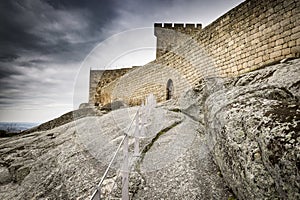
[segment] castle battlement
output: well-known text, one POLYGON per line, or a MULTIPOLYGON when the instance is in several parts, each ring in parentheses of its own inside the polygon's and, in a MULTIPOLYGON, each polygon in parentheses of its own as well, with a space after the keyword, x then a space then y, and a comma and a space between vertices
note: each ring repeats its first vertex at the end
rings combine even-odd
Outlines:
POLYGON ((202 24, 197 23, 191 24, 193 23, 155 23, 154 26, 154 34, 157 38, 157 52, 156 54, 157 58, 168 52, 172 49, 177 46, 179 46, 185 41, 187 37, 194 35, 202 31, 202 24))
POLYGON ((173 29, 177 30, 175 29, 180 29, 184 28, 189 29, 201 30, 202 28, 202 24, 194 23, 195 24, 189 23, 155 23, 154 26, 156 28, 164 28, 173 29))

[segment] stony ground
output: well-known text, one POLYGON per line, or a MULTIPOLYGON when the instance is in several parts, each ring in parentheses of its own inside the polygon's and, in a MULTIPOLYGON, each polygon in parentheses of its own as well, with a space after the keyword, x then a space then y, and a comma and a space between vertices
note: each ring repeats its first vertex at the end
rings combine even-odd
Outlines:
MULTIPOLYGON (((206 79, 193 90, 189 91, 180 99, 169 101, 156 107, 147 122, 146 134, 141 141, 141 156, 132 157, 134 139, 129 140, 131 167, 129 192, 131 199, 233 199, 231 189, 239 199, 299 199, 299 166, 300 160, 299 117, 300 59, 252 72, 233 79, 206 79)), ((98 116, 88 116, 44 131, 38 129, 34 132, 6 138, 0 138, 0 199, 88 199, 94 190, 119 143, 124 136, 124 132, 132 134, 134 129, 128 129, 138 108, 134 107, 115 110, 98 116)), ((111 197, 120 197, 121 189, 120 169, 122 158, 122 149, 103 184, 102 194, 107 200, 111 197)))
MULTIPOLYGON (((91 195, 97 182, 101 177, 112 155, 116 148, 135 113, 138 108, 130 108, 113 111, 100 117, 86 117, 48 131, 36 132, 9 138, 1 138, 0 143, 0 174, 1 178, 0 193, 0 199, 86 199, 91 195)), ((147 127, 147 135, 141 142, 142 155, 132 163, 131 185, 130 190, 133 199, 228 199, 231 195, 225 185, 218 170, 204 144, 205 136, 203 132, 199 132, 199 123, 183 113, 170 111, 165 108, 157 108, 152 112, 151 125, 147 127)), ((121 151, 104 185, 103 195, 118 196, 120 188, 118 174, 122 157, 121 151), (115 179, 117 183, 111 192, 111 185, 115 179)), ((133 150, 133 140, 130 139, 130 150, 133 150)))

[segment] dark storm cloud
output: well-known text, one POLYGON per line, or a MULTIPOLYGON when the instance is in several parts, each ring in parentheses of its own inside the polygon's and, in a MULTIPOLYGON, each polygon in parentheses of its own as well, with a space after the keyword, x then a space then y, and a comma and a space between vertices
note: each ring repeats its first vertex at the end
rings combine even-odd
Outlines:
MULTIPOLYGON (((4 78, 10 77, 12 75, 21 75, 22 73, 18 71, 13 67, 9 66, 5 66, 5 64, 2 64, 0 68, 0 80, 2 80, 4 78)), ((6 87, 8 86, 1 85, 0 88, 6 87)))
POLYGON ((40 54, 51 54, 63 52, 75 51, 81 48, 80 43, 84 46, 88 40, 92 40, 100 35, 106 23, 109 23, 116 15, 112 1, 62 1, 56 0, 52 1, 38 1, 40 0, 26 1, 0 1, 0 37, 1 43, 0 56, 1 60, 5 60, 13 58, 17 58, 19 54, 23 54, 29 51, 36 51, 40 54))
MULTIPOLYGON (((61 78, 67 81, 72 79, 59 77, 62 74, 66 75, 72 73, 61 69, 68 68, 74 71, 78 70, 71 63, 80 62, 96 43, 108 37, 103 34, 105 27, 118 15, 115 11, 113 1, 105 1, 91 0, 87 1, 75 0, 70 1, 60 0, 19 0, 15 1, 0 1, 0 92, 1 96, 0 101, 0 105, 14 104, 16 99, 25 100, 34 94, 30 92, 30 88, 34 90, 36 95, 41 96, 39 92, 53 88, 60 88, 61 78), (40 68, 51 68, 50 72, 40 68)), ((62 84, 71 87, 73 86, 69 84, 62 84)))
POLYGON ((18 58, 20 56, 16 55, 2 53, 4 54, 0 55, 0 62, 11 62, 18 58))

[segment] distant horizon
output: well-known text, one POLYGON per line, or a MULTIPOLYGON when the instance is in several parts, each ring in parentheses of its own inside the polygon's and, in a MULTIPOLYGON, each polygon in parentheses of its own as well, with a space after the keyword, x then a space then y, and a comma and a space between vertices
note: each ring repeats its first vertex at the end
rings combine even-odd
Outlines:
POLYGON ((42 123, 26 122, 0 122, 0 131, 4 131, 10 133, 18 133, 32 128, 40 125, 42 123))
POLYGON ((0 120, 0 123, 29 123, 42 124, 48 122, 52 120, 60 117, 65 114, 69 112, 71 112, 77 109, 72 109, 74 110, 68 110, 62 113, 57 114, 57 116, 54 116, 54 117, 47 120, 41 121, 13 121, 15 120, 9 121, 4 121, 0 120))
POLYGON ((0 123, 22 123, 35 124, 40 123, 38 122, 10 122, 4 121, 0 121, 0 123))
POLYGON ((13 123, 19 124, 23 124, 21 123, 26 124, 41 124, 46 122, 18 122, 14 121, 10 122, 6 121, 0 121, 0 125, 2 123, 3 124, 7 123, 8 124, 15 124, 13 123))

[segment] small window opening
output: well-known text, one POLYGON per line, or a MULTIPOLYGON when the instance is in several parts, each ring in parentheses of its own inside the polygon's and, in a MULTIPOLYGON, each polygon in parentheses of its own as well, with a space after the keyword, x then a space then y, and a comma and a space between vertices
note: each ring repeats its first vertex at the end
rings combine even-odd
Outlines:
POLYGON ((174 89, 173 82, 170 78, 167 83, 167 89, 166 100, 169 100, 173 98, 174 89))

